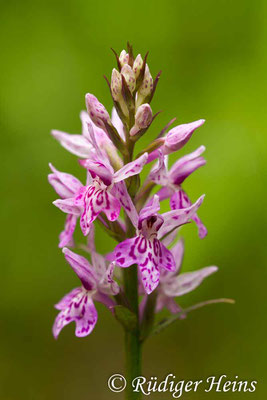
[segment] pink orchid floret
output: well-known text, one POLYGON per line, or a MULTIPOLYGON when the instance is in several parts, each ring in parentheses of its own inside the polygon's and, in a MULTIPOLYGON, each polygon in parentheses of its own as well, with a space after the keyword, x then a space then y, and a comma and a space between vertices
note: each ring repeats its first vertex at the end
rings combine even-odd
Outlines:
POLYGON ((147 152, 135 160, 125 165, 119 170, 115 172, 112 167, 108 164, 96 159, 92 160, 89 159, 80 161, 81 165, 87 169, 91 177, 91 181, 84 192, 83 201, 83 211, 80 222, 82 231, 84 235, 88 234, 91 225, 101 212, 105 213, 109 221, 114 221, 118 219, 121 208, 128 199, 126 194, 120 197, 116 196, 118 190, 116 187, 117 184, 132 176, 139 174, 146 163, 148 155, 147 152))
MULTIPOLYGON (((160 149, 163 155, 167 155, 177 151, 181 149, 190 139, 195 130, 204 124, 205 120, 201 119, 190 123, 179 125, 171 129, 166 135, 163 139, 163 143, 160 149)), ((150 153, 148 160, 149 163, 158 157, 158 152, 157 150, 150 153)))
POLYGON ((160 277, 160 281, 158 289, 156 308, 156 312, 160 311, 165 307, 169 309, 173 313, 181 312, 179 305, 175 302, 174 298, 182 296, 194 290, 202 283, 204 279, 217 271, 219 267, 213 266, 205 267, 195 271, 187 272, 180 274, 184 251, 184 246, 183 241, 181 238, 172 249, 171 252, 175 261, 175 269, 170 272, 163 269, 160 277))
POLYGON ((81 165, 85 167, 88 171, 88 181, 86 186, 81 186, 77 192, 73 193, 71 197, 66 197, 54 201, 53 204, 59 208, 63 212, 80 217, 80 223, 81 229, 84 235, 88 235, 91 225, 101 212, 105 213, 109 221, 114 221, 118 219, 120 213, 121 207, 131 203, 127 190, 123 188, 124 184, 123 180, 137 174, 141 171, 147 160, 147 152, 134 161, 125 165, 119 170, 115 172, 107 160, 101 159, 95 157, 91 159, 80 160, 81 165), (116 186, 122 181, 122 185, 116 186), (119 190, 120 194, 116 196, 119 190))
MULTIPOLYGON (((206 164, 206 160, 201 155, 205 150, 205 146, 200 146, 197 150, 179 159, 173 165, 168 172, 167 166, 168 156, 163 155, 162 151, 159 151, 159 156, 158 165, 151 170, 149 177, 155 184, 163 186, 158 193, 160 200, 164 200, 170 197, 170 203, 171 209, 187 208, 192 204, 186 193, 181 187, 181 185, 187 177, 193 173, 197 169, 206 164)), ((196 213, 192 218, 198 226, 199 236, 200 238, 204 238, 207 234, 207 230, 199 217, 196 213)))
POLYGON ((53 334, 56 339, 64 326, 74 321, 76 325, 75 335, 79 337, 83 337, 89 335, 94 328, 98 318, 94 300, 102 303, 111 309, 115 303, 109 296, 113 296, 119 293, 119 285, 113 280, 114 262, 107 266, 103 257, 96 253, 92 253, 92 266, 87 259, 73 252, 67 248, 63 248, 63 252, 67 261, 70 265, 82 283, 82 286, 74 289, 64 297, 55 306, 60 312, 56 318, 53 327, 53 334))
POLYGON ((139 214, 138 222, 136 227, 137 233, 135 237, 128 239, 117 245, 113 252, 109 257, 110 260, 114 260, 118 266, 125 268, 134 264, 138 265, 143 285, 146 293, 149 294, 158 286, 160 278, 160 268, 170 271, 175 270, 175 262, 171 252, 163 244, 160 239, 173 230, 188 222, 192 216, 199 207, 203 200, 203 196, 192 206, 186 209, 172 211, 159 215, 158 212, 160 208, 159 198, 156 194, 153 199, 152 203, 142 209, 139 214))

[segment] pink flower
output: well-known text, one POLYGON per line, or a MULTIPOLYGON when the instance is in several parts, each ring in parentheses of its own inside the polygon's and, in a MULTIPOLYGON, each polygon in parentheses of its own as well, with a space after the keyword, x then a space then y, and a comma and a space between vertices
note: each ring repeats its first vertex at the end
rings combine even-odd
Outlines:
POLYGON ((159 199, 157 195, 155 195, 152 202, 141 210, 136 227, 138 232, 135 237, 128 239, 117 245, 113 252, 109 257, 110 260, 115 261, 118 266, 125 268, 134 264, 138 264, 141 277, 144 288, 147 294, 150 294, 158 285, 160 277, 160 268, 170 271, 175 270, 175 261, 170 251, 161 243, 160 239, 173 230, 189 221, 203 201, 203 196, 192 206, 182 210, 175 210, 159 215, 158 212, 160 208, 159 199))
MULTIPOLYGON (((119 217, 121 206, 128 207, 131 211, 133 207, 126 189, 123 180, 137 174, 141 171, 147 160, 147 152, 136 160, 123 166, 121 169, 115 172, 107 160, 100 156, 85 160, 79 161, 88 171, 88 182, 86 186, 82 186, 77 193, 73 193, 71 197, 56 200, 52 203, 68 214, 81 216, 80 221, 81 228, 84 235, 88 234, 92 223, 98 216, 103 211, 110 221, 115 221, 119 217)), ((133 212, 131 217, 135 218, 133 212)))
POLYGON ((87 259, 71 251, 67 248, 62 249, 66 259, 82 283, 82 286, 74 289, 60 300, 54 307, 60 311, 54 322, 53 329, 54 336, 56 339, 64 326, 74 321, 76 325, 75 335, 79 337, 83 337, 89 335, 94 328, 97 321, 97 312, 93 300, 101 302, 110 308, 116 303, 108 296, 118 294, 119 288, 117 284, 113 279, 114 262, 107 266, 103 257, 96 253, 92 253, 92 266, 87 259))
POLYGON ((110 221, 115 221, 119 216, 121 207, 125 202, 129 202, 126 191, 119 199, 116 195, 118 188, 116 188, 116 184, 136 174, 140 173, 147 160, 148 155, 146 153, 137 159, 125 165, 119 170, 115 172, 111 166, 107 163, 98 159, 93 160, 91 159, 81 161, 81 165, 85 167, 90 174, 92 179, 90 183, 86 188, 83 198, 83 212, 81 216, 81 228, 84 235, 88 234, 92 222, 96 219, 100 212, 104 212, 110 221))

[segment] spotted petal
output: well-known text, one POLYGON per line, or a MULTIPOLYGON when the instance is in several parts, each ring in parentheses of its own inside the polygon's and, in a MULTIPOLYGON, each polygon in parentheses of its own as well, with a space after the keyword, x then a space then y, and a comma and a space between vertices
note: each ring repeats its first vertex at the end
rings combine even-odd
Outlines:
POLYGON ((175 271, 176 267, 175 259, 174 258, 173 253, 169 250, 159 241, 158 242, 160 245, 161 250, 159 262, 160 267, 168 271, 175 271))
MULTIPOLYGON (((76 325, 75 333, 77 337, 83 337, 89 335, 92 331, 97 321, 97 312, 92 299, 85 290, 81 288, 71 292, 68 296, 69 301, 65 308, 61 310, 56 319, 53 326, 53 334, 56 339, 63 328, 65 326, 71 322, 74 321, 76 325)), ((65 303, 67 299, 65 295, 64 301, 65 303)))
POLYGON ((192 291, 200 285, 205 278, 214 273, 219 269, 215 265, 210 267, 206 267, 197 271, 189 272, 181 274, 176 277, 172 277, 169 281, 164 284, 163 288, 164 292, 167 296, 172 297, 181 296, 187 293, 192 291))
POLYGON ((57 140, 58 140, 61 145, 67 150, 73 154, 79 156, 77 157, 86 158, 90 157, 91 153, 93 149, 92 145, 89 142, 84 136, 75 134, 70 134, 56 130, 52 130, 51 135, 57 140))
MULTIPOLYGON (((172 195, 170 201, 170 205, 172 210, 186 208, 190 207, 191 205, 192 204, 187 195, 184 191, 180 189, 172 195)), ((207 229, 199 217, 198 216, 196 212, 192 217, 192 219, 196 224, 198 228, 198 234, 201 239, 203 239, 207 234, 207 229)))
POLYGON ((59 243, 59 247, 62 248, 66 246, 73 246, 73 234, 76 226, 77 220, 77 215, 69 214, 68 213, 66 220, 64 230, 60 233, 59 237, 60 241, 59 243))
POLYGON ((164 222, 158 233, 158 237, 160 238, 162 237, 173 229, 182 225, 188 222, 196 212, 202 203, 204 198, 204 194, 192 205, 189 207, 181 209, 174 210, 163 214, 164 222))
POLYGON ((149 179, 153 181, 155 183, 163 186, 167 185, 168 181, 168 175, 165 162, 165 158, 168 156, 164 156, 161 150, 159 150, 159 157, 158 162, 154 168, 153 167, 149 175, 149 179))
POLYGON ((85 159, 87 160, 80 160, 80 164, 90 172, 93 177, 97 176, 103 181, 106 186, 109 186, 112 182, 113 176, 112 178, 112 173, 113 171, 104 163, 99 160, 85 159))
POLYGON ((169 269, 173 268, 174 261, 171 254, 169 254, 167 248, 166 250, 156 238, 148 239, 143 236, 137 236, 133 238, 128 239, 116 246, 111 258, 115 261, 118 266, 123 267, 128 267, 133 264, 138 264, 145 291, 149 294, 156 288, 159 282, 160 271, 159 270, 159 265, 169 269))
POLYGON ((119 182, 126 179, 131 176, 139 174, 142 170, 144 165, 146 164, 148 156, 148 153, 145 153, 135 160, 125 165, 119 170, 114 174, 114 182, 119 182))
POLYGON ((84 196, 84 210, 81 217, 80 222, 82 231, 85 236, 89 233, 90 227, 93 222, 103 210, 109 220, 112 221, 116 220, 119 216, 121 207, 119 201, 106 189, 98 189, 93 185, 88 187, 84 196))
POLYGON ((48 178, 49 182, 60 197, 64 199, 65 198, 73 197, 75 194, 82 186, 81 182, 71 174, 65 173, 58 171, 50 162, 49 166, 53 173, 48 175, 48 178))
POLYGON ((115 264, 115 262, 111 262, 113 263, 110 263, 98 285, 99 291, 102 293, 109 295, 116 295, 119 293, 120 289, 117 283, 113 279, 113 275, 115 264))
POLYGON ((134 226, 137 227, 138 221, 138 215, 136 209, 128 192, 126 187, 125 182, 121 181, 121 182, 116 183, 113 188, 112 193, 117 198, 121 205, 123 207, 134 226))

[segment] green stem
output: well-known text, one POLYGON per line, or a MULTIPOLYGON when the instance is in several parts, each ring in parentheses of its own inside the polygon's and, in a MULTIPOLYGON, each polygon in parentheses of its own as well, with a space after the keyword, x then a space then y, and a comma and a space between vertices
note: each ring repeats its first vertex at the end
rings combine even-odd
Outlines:
MULTIPOLYGON (((142 347, 140 336, 139 306, 138 295, 138 272, 137 265, 133 265, 130 267, 123 270, 124 284, 124 289, 129 307, 136 315, 137 319, 137 325, 135 331, 129 331, 125 330, 125 376, 127 383, 125 394, 125 400, 141 400, 142 394, 138 392, 134 392, 132 386, 132 381, 137 377, 141 375, 142 367, 141 355, 142 347)), ((134 143, 131 141, 128 130, 126 133, 126 143, 128 151, 124 156, 124 164, 125 164, 133 160, 134 143)), ((127 229, 127 237, 133 237, 135 233, 135 229, 127 215, 126 214, 125 219, 127 229)), ((130 122, 129 130, 132 127, 131 120, 130 122)))
POLYGON ((130 332, 125 330, 125 377, 127 381, 127 385, 125 393, 125 400, 141 400, 141 393, 133 392, 132 385, 132 381, 137 377, 141 375, 141 347, 139 323, 138 291, 138 285, 137 266, 135 265, 124 270, 124 279, 125 293, 126 295, 132 310, 137 316, 138 324, 136 330, 130 332))

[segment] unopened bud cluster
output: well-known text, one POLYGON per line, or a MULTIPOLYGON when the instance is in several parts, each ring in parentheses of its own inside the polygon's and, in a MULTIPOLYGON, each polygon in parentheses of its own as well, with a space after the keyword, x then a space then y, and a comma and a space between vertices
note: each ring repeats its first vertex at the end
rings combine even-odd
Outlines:
POLYGON ((144 129, 148 128, 152 121, 152 110, 149 104, 152 98, 152 94, 154 90, 153 80, 145 59, 144 61, 139 53, 135 59, 124 50, 123 50, 118 58, 118 70, 114 68, 112 72, 110 86, 113 99, 117 107, 122 113, 128 122, 130 129, 130 135, 133 136, 144 129), (134 122, 133 124, 129 123, 130 118, 134 122))

